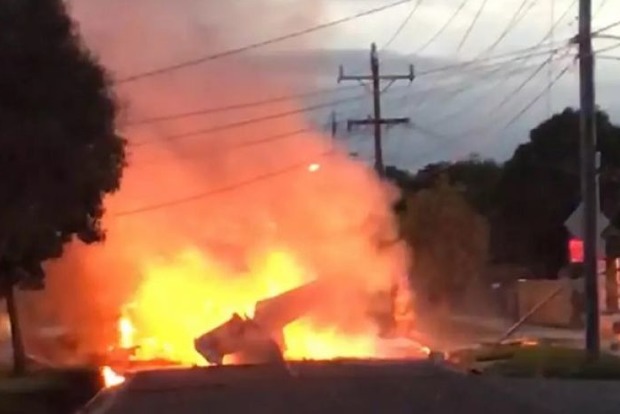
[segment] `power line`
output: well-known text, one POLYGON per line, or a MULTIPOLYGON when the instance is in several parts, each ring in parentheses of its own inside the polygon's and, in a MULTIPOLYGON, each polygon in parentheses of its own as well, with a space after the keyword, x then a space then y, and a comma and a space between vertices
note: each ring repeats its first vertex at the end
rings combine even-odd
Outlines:
POLYGON ((544 89, 537 95, 521 110, 508 122, 505 125, 500 131, 500 132, 505 130, 512 125, 518 120, 541 99, 545 96, 554 85, 567 73, 571 66, 569 63, 562 71, 561 70, 558 74, 547 86, 545 89, 544 89))
POLYGON ((398 28, 395 32, 383 46, 380 50, 384 50, 390 47, 391 45, 399 36, 412 19, 421 5, 424 0, 417 0, 412 9, 398 28))
MULTIPOLYGON (((556 0, 549 0, 549 19, 550 40, 553 41, 555 37, 555 22, 556 4, 556 0)), ((547 116, 551 117, 553 105, 553 94, 551 89, 546 98, 547 110, 547 116)), ((549 84, 553 78, 554 66, 551 60, 547 66, 547 78, 549 84)))
MULTIPOLYGON (((553 36, 555 30, 569 13, 574 5, 576 4, 577 0, 573 0, 572 4, 568 6, 547 33, 540 39, 536 45, 531 48, 534 50, 539 49, 544 46, 547 39, 553 36)), ((530 4, 530 8, 523 13, 520 17, 518 17, 526 2, 524 1, 507 26, 501 35, 506 35, 532 7, 533 3, 530 4)), ((448 101, 453 99, 457 96, 471 88, 471 85, 465 85, 465 87, 461 88, 446 99, 448 101)), ((478 55, 479 58, 495 48, 504 37, 500 36, 490 47, 478 55)), ((533 53, 518 60, 523 60, 522 65, 526 65, 529 60, 537 54, 533 53)), ((552 55, 563 48, 565 46, 555 48, 547 52, 543 52, 543 54, 551 53, 552 55)), ((497 68, 496 71, 499 71, 512 62, 508 61, 500 64, 497 68)), ((572 40, 570 39, 566 39, 562 43, 572 40)), ((496 72, 495 71, 488 74, 491 75, 496 72)))
POLYGON ((382 6, 363 11, 356 14, 321 24, 308 28, 273 38, 232 49, 204 56, 176 64, 132 75, 115 82, 118 84, 132 82, 189 67, 199 65, 206 62, 243 53, 266 46, 306 35, 374 14, 411 2, 413 0, 400 0, 395 2, 382 6))
MULTIPOLYGON (((498 133, 507 129, 525 114, 528 110, 548 93, 551 89, 566 73, 570 69, 571 65, 569 64, 558 74, 556 78, 551 81, 542 92, 535 97, 510 120, 502 128, 494 133, 498 133)), ((461 133, 466 136, 470 136, 474 134, 488 134, 493 128, 493 124, 486 127, 479 126, 473 127, 461 133)), ((545 65, 540 65, 539 70, 535 70, 534 74, 529 77, 529 81, 534 78, 535 74, 540 72, 545 65)), ((508 101, 516 96, 516 93, 507 94, 508 101)), ((500 109, 496 107, 489 112, 486 112, 490 115, 500 109)), ((520 85, 517 92, 525 86, 520 85)))
POLYGON ((496 48, 514 28, 527 14, 533 7, 536 3, 536 0, 532 0, 528 7, 528 0, 523 0, 514 14, 508 24, 497 39, 478 56, 482 56, 496 48))
POLYGON ((312 159, 290 165, 284 168, 255 176, 255 177, 226 186, 206 191, 185 197, 145 206, 129 210, 121 211, 110 214, 115 218, 133 216, 146 213, 169 208, 198 201, 206 198, 231 192, 243 187, 249 186, 256 183, 268 180, 308 167, 308 165, 314 162, 319 158, 323 158, 329 155, 333 155, 334 151, 327 151, 317 155, 312 159))
POLYGON ((130 144, 134 147, 138 147, 152 144, 163 141, 167 142, 196 136, 209 134, 237 128, 250 125, 261 122, 271 120, 282 118, 298 114, 322 109, 332 107, 338 104, 357 100, 366 96, 364 95, 360 95, 353 97, 340 99, 325 103, 287 111, 271 114, 265 116, 247 119, 222 125, 167 136, 159 139, 151 140, 147 140, 130 144))
MULTIPOLYGON (((195 116, 215 114, 244 109, 248 109, 285 101, 333 93, 337 93, 359 88, 359 85, 347 85, 342 86, 323 88, 311 91, 289 94, 276 97, 227 105, 218 107, 214 107, 163 115, 128 121, 122 127, 129 127, 186 118, 195 116)), ((534 47, 530 47, 492 56, 482 59, 475 59, 455 64, 447 65, 419 72, 417 76, 424 76, 461 69, 467 66, 472 66, 476 63, 483 63, 499 59, 517 55, 531 51, 539 46, 534 47)), ((509 61, 490 64, 495 65, 513 62, 513 60, 507 60, 509 61)), ((541 53, 535 53, 531 56, 535 56, 541 53)), ((516 59, 522 59, 521 56, 516 59)), ((545 54, 549 52, 541 52, 545 54)))
POLYGON ((471 0, 463 0, 457 8, 448 19, 440 29, 420 47, 412 54, 417 55, 423 52, 427 48, 443 34, 452 23, 456 19, 460 13, 469 2, 471 0))
POLYGON ((457 48, 457 53, 461 50, 463 46, 468 39, 481 15, 487 4, 488 0, 482 0, 482 2, 473 19, 466 31, 457 48))
MULTIPOLYGON (((270 120, 288 117, 289 116, 314 111, 331 107, 348 102, 356 101, 365 97, 367 95, 363 94, 350 97, 331 101, 320 104, 308 106, 302 108, 276 113, 271 114, 264 116, 247 119, 213 127, 166 136, 161 138, 132 143, 131 146, 135 147, 139 147, 152 144, 159 142, 168 142, 202 135, 206 135, 214 133, 242 127, 270 120)), ((188 116, 187 114, 167 116, 168 119, 179 119, 188 116)), ((196 111, 189 116, 197 115, 201 111, 196 111)))
MULTIPOLYGON (((522 90, 548 65, 553 61, 553 55, 546 60, 541 63, 520 85, 512 91, 494 108, 490 112, 491 115, 498 111, 507 103, 511 100, 522 90)), ((550 85, 554 82, 552 77, 549 81, 546 89, 549 93, 552 90, 550 85)))
MULTIPOLYGON (((310 163, 328 155, 334 155, 333 151, 327 151, 317 155, 314 159, 290 165, 281 169, 263 174, 228 186, 206 191, 186 197, 141 207, 135 209, 122 211, 113 214, 114 218, 133 216, 186 204, 198 201, 202 199, 234 191, 240 188, 281 176, 298 170, 305 167, 310 163)), ((549 90, 549 86, 516 115, 504 128, 505 129, 517 120, 539 100, 549 90)), ((553 81, 554 84, 567 72, 571 65, 564 68, 553 81)), ((416 128, 421 130, 427 133, 431 133, 436 136, 440 136, 431 131, 416 125, 416 128)))
MULTIPOLYGON (((310 127, 273 135, 253 140, 245 141, 225 147, 228 149, 240 149, 273 142, 285 139, 314 131, 314 129, 310 127)), ((281 117, 288 116, 292 112, 298 113, 304 111, 318 109, 314 106, 284 113, 273 114, 273 117, 281 117)), ((264 117, 263 117, 241 121, 244 125, 251 123, 265 121, 264 117)), ((225 126, 218 127, 218 131, 226 129, 229 127, 233 128, 239 126, 240 122, 236 122, 225 126)), ((387 97, 386 100, 405 96, 409 93, 407 91, 403 94, 387 97)), ((217 131, 208 130, 210 131, 204 131, 196 132, 196 135, 208 134, 208 133, 217 131)), ((161 139, 164 141, 171 139, 169 137, 161 139)), ((427 90, 432 91, 433 87, 427 90)), ((512 76, 512 72, 507 74, 512 76)), ((360 96, 354 99, 362 98, 360 96)), ((147 141, 150 143, 155 141, 147 141)), ((141 144, 146 144, 146 141, 141 144)), ((194 136, 193 132, 192 135, 187 136, 194 136)))
POLYGON ((186 118, 203 115, 208 115, 233 111, 236 110, 249 109, 261 106, 303 98, 323 95, 329 93, 340 92, 359 88, 359 85, 348 85, 344 86, 324 88, 306 92, 284 95, 272 98, 268 98, 260 100, 245 102, 223 106, 208 108, 157 116, 127 122, 124 126, 135 126, 149 124, 186 118))
POLYGON ((607 60, 620 61, 620 56, 616 56, 600 55, 602 56, 597 56, 597 59, 607 60))
POLYGON ((476 58, 458 63, 429 69, 425 71, 418 72, 417 77, 443 72, 455 69, 462 69, 474 66, 475 64, 482 63, 504 58, 514 58, 499 62, 489 64, 489 66, 502 65, 514 62, 515 59, 518 60, 522 59, 528 56, 534 56, 542 54, 546 54, 561 49, 561 47, 557 47, 557 45, 565 45, 572 38, 566 38, 565 40, 557 42, 544 44, 544 41, 536 45, 521 49, 517 49, 513 51, 490 56, 483 58, 476 58), (545 46, 555 46, 548 50, 540 51, 539 49, 545 46), (532 52, 531 54, 527 54, 526 52, 532 52))
MULTIPOLYGON (((298 98, 322 95, 331 92, 337 92, 360 88, 356 85, 354 86, 343 86, 339 88, 325 88, 314 91, 288 95, 218 107, 208 108, 146 118, 128 122, 123 126, 127 127, 143 125, 192 117, 227 112, 235 110, 254 108, 279 102, 284 102, 298 98)), ((243 125, 270 119, 277 118, 299 113, 312 111, 336 105, 344 102, 356 100, 365 96, 361 95, 355 97, 337 100, 318 105, 311 106, 293 111, 289 111, 271 116, 266 119, 264 117, 243 121, 243 125)), ((465 65, 472 65, 473 61, 467 62, 435 68, 422 72, 417 76, 425 76, 443 72, 462 67, 465 65)), ((491 60, 518 54, 524 51, 532 50, 530 48, 526 48, 501 55, 489 57, 488 59, 480 60, 480 63, 491 60)), ((489 64, 488 66, 502 65, 523 59, 523 56, 519 56, 504 62, 498 62, 489 64)), ((220 127, 214 127, 214 132, 231 127, 236 127, 238 123, 236 122, 231 124, 220 127)), ((532 55, 547 54, 547 51, 533 53, 532 55)), ((485 71, 486 67, 482 66, 477 68, 485 71)))
POLYGON ((600 53, 604 53, 608 51, 614 50, 618 48, 620 48, 620 43, 615 43, 615 44, 605 47, 602 48, 595 51, 596 54, 600 53))
MULTIPOLYGON (((522 61, 524 61, 521 65, 523 68, 515 70, 511 69, 506 73, 508 74, 517 73, 529 67, 524 64, 534 56, 549 55, 553 56, 556 52, 566 47, 565 46, 543 51, 516 57, 511 60, 497 63, 495 68, 487 72, 480 75, 481 79, 485 82, 498 73, 500 73, 508 68, 512 68, 512 64, 522 61)), ((446 103, 455 99, 460 95, 476 87, 478 83, 470 81, 451 93, 442 100, 442 102, 446 103)), ((508 76, 503 78, 502 83, 508 79, 508 76)))
POLYGON ((620 20, 618 20, 594 31, 592 32, 592 36, 596 36, 599 34, 607 31, 618 26, 620 26, 620 20))
MULTIPOLYGON (((514 90, 506 95, 500 103, 491 110, 486 112, 487 116, 495 113, 511 100, 528 84, 533 80, 548 63, 550 59, 555 60, 554 53, 540 64, 532 66, 532 65, 520 68, 516 68, 506 73, 506 76, 503 77, 500 84, 490 88, 491 94, 491 98, 495 96, 498 88, 515 74, 519 74, 529 70, 534 69, 526 79, 514 90)), ((462 114, 470 110, 472 106, 464 106, 458 110, 443 116, 431 123, 431 126, 437 125, 462 114)), ((470 88, 467 84, 466 86, 456 92, 451 98, 460 93, 470 88)), ((478 103, 487 97, 486 94, 476 99, 478 103)), ((557 58, 558 60, 564 57, 563 55, 561 58, 557 58)), ((484 78, 488 80, 488 76, 484 78)))
MULTIPOLYGON (((304 127, 296 130, 268 136, 252 140, 243 141, 233 145, 227 145, 224 149, 231 150, 235 150, 252 147, 284 140, 290 138, 313 132, 317 132, 317 130, 311 127, 304 127)), ((140 168, 144 164, 150 165, 157 163, 158 159, 153 159, 143 163, 137 164, 140 168)), ((191 158, 193 159, 196 154, 193 152, 191 158)), ((130 167, 135 167, 136 164, 130 164, 130 167)), ((191 157, 182 157, 184 159, 191 157)))

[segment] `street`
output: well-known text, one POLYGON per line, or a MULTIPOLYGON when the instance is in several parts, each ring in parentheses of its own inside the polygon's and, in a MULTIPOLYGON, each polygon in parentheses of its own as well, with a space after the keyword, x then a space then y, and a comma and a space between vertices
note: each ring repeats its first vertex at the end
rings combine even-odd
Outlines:
MULTIPOLYGON (((210 413, 380 413, 474 414, 490 412, 513 413, 570 413, 570 394, 554 392, 554 385, 545 388, 553 398, 529 391, 540 389, 541 380, 517 383, 502 379, 464 375, 425 361, 361 362, 307 362, 291 364, 289 372, 275 367, 234 367, 204 368, 139 373, 123 386, 92 404, 88 413, 109 414, 136 413, 173 413, 177 414, 210 413)), ((602 400, 605 406, 590 406, 588 412, 592 414, 617 412, 620 402, 620 384, 610 384, 602 390, 608 398, 602 400)), ((588 387, 589 395, 595 402, 602 398, 593 387, 588 387)), ((582 403, 588 398, 581 396, 582 403)))

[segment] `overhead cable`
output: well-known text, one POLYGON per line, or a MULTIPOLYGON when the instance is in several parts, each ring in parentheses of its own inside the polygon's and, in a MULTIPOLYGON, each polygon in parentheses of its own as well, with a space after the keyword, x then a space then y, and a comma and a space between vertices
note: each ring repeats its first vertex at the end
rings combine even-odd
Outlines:
POLYGON ((262 41, 200 57, 175 64, 139 73, 117 80, 116 84, 122 84, 156 76, 159 75, 202 64, 211 61, 243 53, 273 44, 303 36, 377 13, 411 2, 413 0, 400 0, 392 3, 360 12, 353 15, 338 19, 325 23, 262 41))

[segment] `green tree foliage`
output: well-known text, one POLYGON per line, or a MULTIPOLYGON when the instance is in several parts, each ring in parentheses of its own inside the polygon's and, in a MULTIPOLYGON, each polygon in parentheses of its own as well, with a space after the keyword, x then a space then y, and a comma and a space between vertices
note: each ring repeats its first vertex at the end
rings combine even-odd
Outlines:
POLYGON ((432 187, 407 196, 406 203, 406 210, 402 218, 403 235, 413 249, 414 267, 412 273, 412 284, 418 293, 422 293, 428 301, 436 303, 450 301, 478 278, 487 260, 488 244, 488 227, 486 221, 466 200, 461 189, 451 184, 446 176, 441 176, 432 187))
POLYGON ((388 173, 405 192, 416 191, 433 187, 440 176, 447 178, 450 184, 460 187, 465 198, 476 210, 483 214, 487 214, 491 212, 494 206, 494 191, 502 173, 502 166, 493 160, 484 159, 472 154, 468 159, 455 162, 441 162, 429 164, 421 169, 413 176, 394 169, 389 169, 388 173))
MULTIPOLYGON (((0 285, 9 302, 13 302, 13 286, 42 287, 44 274, 41 265, 43 261, 61 256, 64 245, 75 236, 87 243, 101 241, 105 235, 100 222, 104 211, 102 201, 105 194, 118 190, 125 161, 125 142, 115 131, 116 106, 110 83, 104 71, 81 42, 62 0, 0 0, 0 138, 0 174, 2 181, 0 188, 0 285)), ((14 309, 14 304, 9 303, 9 310, 14 309)), ((18 321, 12 314, 12 322, 18 321)))
MULTIPOLYGON (((503 164, 474 157, 460 162, 441 162, 428 165, 413 175, 393 168, 387 168, 387 175, 406 193, 413 193, 430 188, 440 174, 446 176, 451 184, 461 187, 465 198, 471 206, 487 218, 490 228, 490 257, 493 262, 514 264, 528 267, 534 276, 547 277, 554 276, 567 261, 567 242, 569 236, 564 223, 580 202, 579 165, 579 111, 567 108, 534 128, 530 133, 529 140, 518 147, 511 158, 503 164)), ((606 113, 599 111, 597 115, 598 147, 601 153, 601 203, 603 210, 616 226, 620 227, 620 134, 620 127, 613 125, 606 113)), ((398 204, 399 211, 404 210, 405 202, 398 204)))

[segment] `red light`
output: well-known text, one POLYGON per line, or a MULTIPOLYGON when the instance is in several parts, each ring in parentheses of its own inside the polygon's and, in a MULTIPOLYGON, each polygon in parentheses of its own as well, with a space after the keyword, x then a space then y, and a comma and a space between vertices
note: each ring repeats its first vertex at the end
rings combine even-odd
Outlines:
POLYGON ((569 247, 570 263, 579 263, 583 262, 584 254, 583 241, 579 239, 574 238, 569 241, 569 247))

